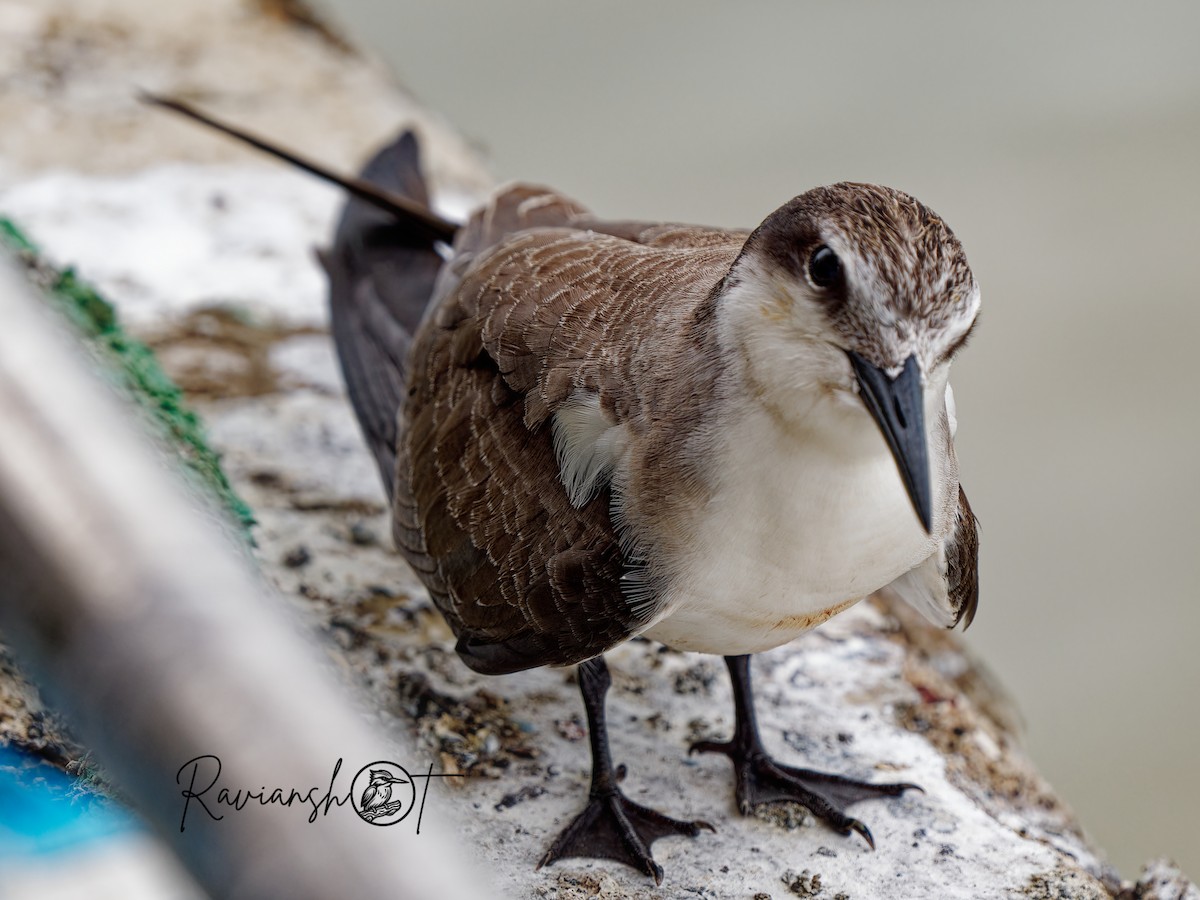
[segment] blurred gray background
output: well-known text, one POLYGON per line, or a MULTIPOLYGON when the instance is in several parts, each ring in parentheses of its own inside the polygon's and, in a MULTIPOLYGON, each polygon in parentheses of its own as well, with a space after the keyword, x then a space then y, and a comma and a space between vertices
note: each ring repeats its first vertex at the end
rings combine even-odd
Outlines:
POLYGON ((544 181, 613 216, 752 226, 792 195, 818 184, 845 179, 883 182, 912 192, 944 216, 962 239, 984 293, 983 323, 954 370, 963 479, 982 525, 982 606, 967 641, 992 665, 1024 710, 1031 752, 1128 878, 1149 855, 1170 853, 1195 877, 1200 871, 1199 589, 1200 479, 1197 475, 1200 206, 1200 3, 910 3, 575 3, 523 0, 494 3, 325 0, 356 41, 378 49, 414 93, 481 146, 498 178, 544 181))

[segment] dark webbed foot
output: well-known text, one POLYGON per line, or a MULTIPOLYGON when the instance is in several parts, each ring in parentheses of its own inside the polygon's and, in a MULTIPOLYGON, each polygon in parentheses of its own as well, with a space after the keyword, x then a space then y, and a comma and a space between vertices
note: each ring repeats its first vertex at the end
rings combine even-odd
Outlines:
POLYGON ((758 734, 752 703, 748 656, 726 657, 733 685, 736 719, 734 738, 728 742, 703 741, 692 744, 690 752, 718 752, 729 756, 734 765, 736 776, 736 798, 742 814, 749 814, 759 805, 786 802, 797 802, 842 835, 858 832, 874 850, 875 844, 869 828, 861 821, 846 814, 845 808, 861 801, 898 796, 908 789, 922 790, 917 785, 909 783, 872 784, 837 775, 783 765, 775 761, 765 752, 758 734))
POLYGON ((732 742, 702 741, 692 745, 689 752, 720 752, 730 757, 734 764, 736 776, 736 797, 740 811, 747 816, 759 805, 786 802, 798 802, 837 832, 847 836, 853 831, 859 833, 873 850, 876 846, 869 828, 861 821, 846 814, 844 808, 863 800, 898 796, 908 789, 921 789, 916 784, 906 783, 872 784, 832 774, 782 765, 762 751, 742 751, 732 742))
POLYGON ((677 835, 693 837, 705 829, 715 831, 708 822, 677 820, 631 801, 616 787, 624 772, 624 766, 618 771, 613 769, 606 730, 605 697, 611 681, 602 656, 579 665, 578 670, 580 688, 587 714, 592 755, 592 782, 587 806, 556 839, 538 864, 538 868, 568 857, 607 858, 626 864, 649 875, 660 885, 664 871, 652 858, 650 847, 658 838, 677 835))
POLYGON ((702 829, 714 830, 710 824, 702 821, 689 822, 674 819, 630 801, 617 789, 609 793, 590 797, 587 806, 558 837, 538 864, 538 869, 561 858, 574 857, 606 858, 627 864, 653 877, 658 885, 662 882, 663 870, 652 858, 650 847, 658 838, 676 835, 695 837, 702 829))

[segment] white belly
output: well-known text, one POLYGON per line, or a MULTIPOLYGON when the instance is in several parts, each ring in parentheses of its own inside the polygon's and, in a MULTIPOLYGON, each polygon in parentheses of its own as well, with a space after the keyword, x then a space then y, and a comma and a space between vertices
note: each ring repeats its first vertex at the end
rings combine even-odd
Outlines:
MULTIPOLYGON (((921 527, 884 439, 866 413, 852 415, 831 406, 817 429, 785 429, 758 407, 746 411, 717 463, 718 488, 690 530, 690 543, 670 568, 672 573, 662 608, 666 614, 644 634, 678 649, 730 655, 758 652, 786 643, 910 570, 933 553, 946 524, 944 513, 935 517, 933 537, 921 527)), ((944 487, 934 474, 934 510, 942 510, 944 487)), ((930 455, 941 442, 933 440, 930 455)))

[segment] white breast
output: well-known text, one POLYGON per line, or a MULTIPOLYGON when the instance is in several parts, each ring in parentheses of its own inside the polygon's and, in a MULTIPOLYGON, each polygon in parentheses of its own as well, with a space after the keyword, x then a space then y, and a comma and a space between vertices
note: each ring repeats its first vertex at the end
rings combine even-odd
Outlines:
MULTIPOLYGON (((742 411, 712 463, 718 486, 708 507, 698 512, 687 551, 669 566, 673 573, 662 608, 667 614, 645 634, 675 648, 728 655, 758 652, 783 644, 888 583, 932 555, 941 540, 921 528, 884 439, 866 411, 835 397, 819 402, 805 425, 784 424, 756 403, 742 411)), ((937 448, 945 446, 945 438, 930 441, 934 465, 935 536, 945 530, 944 487, 937 475, 941 467, 937 448)))

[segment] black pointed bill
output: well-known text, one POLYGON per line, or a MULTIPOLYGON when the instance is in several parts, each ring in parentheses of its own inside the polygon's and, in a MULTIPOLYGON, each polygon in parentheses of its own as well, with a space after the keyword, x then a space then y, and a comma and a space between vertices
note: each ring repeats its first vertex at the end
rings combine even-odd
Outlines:
POLYGON ((853 351, 847 351, 858 380, 863 402, 879 426, 896 461, 903 481, 918 517, 927 533, 932 530, 932 498, 927 441, 925 431, 923 393, 920 370, 915 355, 907 359, 902 370, 894 379, 853 351))

